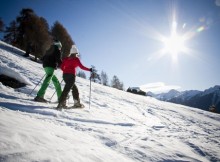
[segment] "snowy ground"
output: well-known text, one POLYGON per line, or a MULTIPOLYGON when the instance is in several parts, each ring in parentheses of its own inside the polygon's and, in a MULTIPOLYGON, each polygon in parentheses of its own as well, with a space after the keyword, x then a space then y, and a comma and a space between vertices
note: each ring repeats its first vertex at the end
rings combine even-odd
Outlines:
MULTIPOLYGON (((220 161, 220 115, 197 109, 179 105, 164 102, 148 97, 140 96, 92 83, 92 90, 91 106, 90 110, 88 105, 89 97, 89 81, 77 77, 76 83, 80 92, 81 101, 85 104, 85 109, 77 109, 57 111, 53 108, 57 106, 56 95, 52 98, 52 103, 47 104, 34 102, 33 100, 39 88, 39 85, 30 96, 30 92, 44 75, 44 72, 41 65, 21 56, 24 52, 7 45, 0 41, 0 74, 6 74, 16 78, 28 86, 16 90, 5 86, 0 83, 0 161, 9 162, 28 162, 32 161, 45 162, 67 162, 71 161, 78 162, 107 162, 138 161, 142 162, 155 161, 164 161, 168 162, 181 161, 200 161, 204 162, 211 161, 220 161)), ((55 90, 51 83, 46 94, 45 98, 50 99, 55 90)), ((61 81, 62 72, 57 69, 56 74, 61 81)), ((72 95, 67 104, 69 105, 73 104, 72 95)))

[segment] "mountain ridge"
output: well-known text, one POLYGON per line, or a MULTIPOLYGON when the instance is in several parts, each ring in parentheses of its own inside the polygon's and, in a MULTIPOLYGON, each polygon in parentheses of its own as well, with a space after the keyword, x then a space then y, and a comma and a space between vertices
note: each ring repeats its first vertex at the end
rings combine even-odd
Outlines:
POLYGON ((204 90, 205 91, 194 90, 178 91, 173 89, 168 92, 165 93, 155 94, 151 92, 147 92, 146 95, 149 96, 153 97, 159 100, 175 103, 185 105, 187 106, 199 108, 203 110, 209 111, 209 107, 213 105, 215 105, 218 113, 220 109, 220 85, 216 85, 214 86, 209 88, 204 90))

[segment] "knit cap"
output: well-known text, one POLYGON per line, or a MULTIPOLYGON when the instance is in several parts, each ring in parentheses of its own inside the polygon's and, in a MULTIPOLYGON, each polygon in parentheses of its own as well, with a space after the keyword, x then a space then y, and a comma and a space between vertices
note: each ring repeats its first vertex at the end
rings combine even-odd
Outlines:
POLYGON ((60 41, 55 41, 53 44, 57 46, 58 48, 62 48, 62 45, 60 41))
POLYGON ((77 45, 72 45, 70 52, 70 54, 79 54, 79 52, 76 46, 77 45))

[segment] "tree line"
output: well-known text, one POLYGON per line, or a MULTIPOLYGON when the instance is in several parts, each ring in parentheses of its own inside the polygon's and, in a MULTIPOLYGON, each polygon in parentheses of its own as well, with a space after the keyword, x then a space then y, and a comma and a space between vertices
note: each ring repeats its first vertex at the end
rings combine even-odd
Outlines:
POLYGON ((11 21, 9 25, 4 28, 4 24, 1 19, 0 24, 0 30, 4 32, 3 41, 21 49, 25 50, 30 44, 32 49, 31 53, 35 56, 35 59, 40 58, 43 56, 46 51, 50 46, 54 39, 57 39, 62 42, 63 46, 62 51, 63 56, 66 56, 69 52, 72 45, 73 44, 75 44, 70 36, 67 31, 59 21, 54 22, 54 24, 50 27, 46 19, 42 17, 39 17, 33 10, 29 8, 26 8, 21 10, 19 14, 16 18, 15 20, 11 21))
MULTIPOLYGON (((50 46, 55 39, 59 40, 62 44, 62 56, 65 57, 69 54, 71 47, 75 43, 72 39, 63 25, 59 21, 55 21, 53 25, 50 27, 47 21, 44 17, 40 17, 35 13, 33 9, 29 8, 23 8, 20 12, 16 19, 12 21, 6 26, 0 17, 0 32, 3 32, 4 36, 3 37, 3 41, 25 51, 31 47, 31 54, 35 56, 35 60, 42 57, 46 51, 50 46)), ((106 86, 110 86, 116 88, 120 90, 124 90, 124 85, 115 74, 110 82, 107 75, 103 70, 99 75, 94 65, 93 67, 94 71, 93 74, 92 81, 106 86)), ((83 71, 79 71, 77 75, 78 76, 83 78, 87 78, 83 71)))
MULTIPOLYGON (((124 86, 123 81, 122 83, 116 75, 114 75, 110 82, 107 74, 107 73, 102 70, 100 74, 99 75, 98 71, 95 66, 92 66, 93 70, 92 76, 89 77, 91 77, 91 81, 96 82, 94 83, 103 84, 101 85, 112 87, 120 90, 124 90, 124 86)), ((77 76, 82 78, 86 79, 86 75, 83 71, 79 71, 77 74, 77 76)))

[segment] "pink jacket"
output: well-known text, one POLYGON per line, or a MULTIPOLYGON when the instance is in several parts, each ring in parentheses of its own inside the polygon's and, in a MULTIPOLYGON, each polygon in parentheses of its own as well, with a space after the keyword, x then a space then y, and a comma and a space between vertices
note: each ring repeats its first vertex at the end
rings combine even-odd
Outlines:
POLYGON ((65 59, 64 57, 62 64, 61 63, 61 68, 63 72, 64 73, 68 73, 76 75, 76 68, 79 67, 84 70, 89 71, 90 71, 90 68, 88 68, 83 65, 82 64, 79 59, 78 57, 66 57, 65 59))

